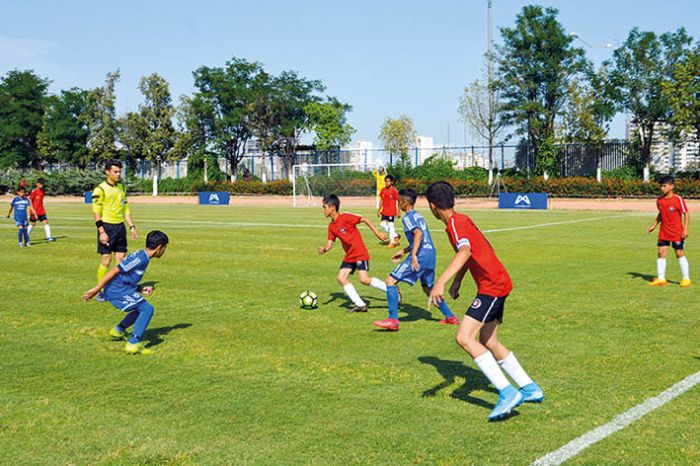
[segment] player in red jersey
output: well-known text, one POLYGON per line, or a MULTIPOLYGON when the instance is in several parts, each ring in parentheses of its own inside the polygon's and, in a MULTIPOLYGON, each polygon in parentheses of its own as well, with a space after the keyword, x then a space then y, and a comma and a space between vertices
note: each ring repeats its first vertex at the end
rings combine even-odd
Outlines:
POLYGON ((324 216, 331 219, 328 229, 328 239, 326 245, 318 248, 318 254, 324 254, 332 249, 335 239, 340 239, 346 255, 341 263, 337 279, 355 305, 349 312, 367 312, 367 305, 359 295, 353 284, 348 281, 349 275, 357 270, 360 282, 364 285, 374 287, 386 293, 386 285, 383 280, 369 276, 369 253, 365 245, 360 232, 357 228, 358 223, 365 223, 376 236, 382 241, 386 241, 386 236, 377 229, 368 218, 348 213, 340 214, 340 200, 334 193, 323 198, 323 210, 324 216))
POLYGON ((45 196, 44 188, 45 180, 42 178, 38 178, 35 184, 36 187, 30 192, 29 197, 33 208, 37 216, 32 215, 30 218, 30 225, 28 229, 28 234, 30 235, 38 220, 44 224, 45 235, 48 242, 52 242, 56 239, 52 237, 51 230, 43 203, 44 196, 45 196))
POLYGON ((543 390, 525 372, 511 351, 498 340, 498 328, 503 319, 504 303, 512 289, 510 276, 487 240, 469 217, 454 210, 454 191, 452 186, 445 182, 436 182, 429 186, 426 193, 430 208, 436 218, 445 223, 448 237, 456 253, 451 262, 432 288, 429 299, 429 306, 443 301, 447 282, 454 277, 449 293, 453 299, 458 299, 463 278, 469 270, 477 286, 477 294, 460 325, 456 338, 458 344, 472 357, 479 368, 499 391, 499 401, 489 416, 489 421, 507 417, 513 409, 524 402, 541 402, 544 398, 543 390), (516 390, 504 375, 503 370, 519 385, 520 390, 516 390))
POLYGON ((689 213, 684 199, 674 193, 674 178, 670 176, 664 176, 659 181, 662 194, 656 201, 657 208, 659 212, 654 223, 646 231, 651 234, 660 223, 658 240, 657 277, 648 285, 653 286, 666 286, 667 282, 665 277, 666 265, 666 256, 670 245, 675 251, 682 274, 680 287, 689 287, 691 283, 689 275, 689 265, 684 250, 684 243, 689 234, 689 213))
POLYGON ((397 246, 399 241, 400 237, 396 232, 394 221, 396 217, 400 218, 401 216, 398 206, 398 190, 393 186, 394 178, 391 174, 385 177, 385 186, 379 193, 380 203, 377 215, 382 218, 380 224, 384 230, 388 233, 390 242, 389 247, 393 248, 397 246))

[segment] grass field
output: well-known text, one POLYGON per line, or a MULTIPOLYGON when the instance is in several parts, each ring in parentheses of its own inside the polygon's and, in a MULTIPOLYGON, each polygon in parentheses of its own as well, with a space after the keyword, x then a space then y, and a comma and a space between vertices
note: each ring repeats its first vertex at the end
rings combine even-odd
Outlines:
MULTIPOLYGON (((370 321, 385 317, 386 300, 376 289, 360 288, 371 304, 369 314, 346 314, 347 301, 333 278, 343 255, 340 245, 323 257, 314 250, 325 242, 326 222, 319 209, 135 205, 132 213, 142 235, 157 227, 170 235, 171 243, 163 259, 152 261, 145 279, 159 282, 151 301, 157 310, 146 337, 154 355, 126 356, 121 343, 109 341, 106 333, 122 316, 108 304, 80 302, 81 293, 95 284, 95 229, 86 205, 50 203, 48 214, 59 242, 18 249, 14 224, 3 219, 0 237, 0 464, 340 464, 437 464, 442 465, 527 464, 700 370, 700 322, 698 285, 681 290, 676 260, 668 260, 669 287, 659 289, 645 286, 655 271, 655 239, 644 233, 654 214, 579 211, 521 212, 486 210, 468 212, 483 230, 502 230, 486 234, 512 275, 515 288, 507 304, 501 337, 547 394, 544 404, 518 407, 519 414, 499 424, 485 421, 498 395, 454 341, 455 327, 438 325, 439 311, 427 312, 421 289, 404 286, 400 333, 375 332, 370 321), (299 310, 296 296, 307 288, 320 294, 319 310, 299 310), (513 228, 577 220, 582 221, 520 229, 513 228)), ((700 388, 695 388, 575 457, 566 464, 698 464, 700 460, 700 388)), ((389 248, 380 246, 365 228, 373 275, 384 279, 392 267, 389 248)), ((438 246, 438 270, 442 270, 452 255, 442 226, 431 217, 429 222, 438 246)), ((700 271, 700 240, 691 235, 687 248, 692 273, 700 271)), ((462 299, 450 304, 461 317, 475 290, 466 279, 462 299)), ((132 251, 143 246, 143 238, 131 243, 132 251)), ((34 239, 43 238, 43 228, 36 229, 34 239)), ((369 216, 370 209, 353 209, 369 216)))

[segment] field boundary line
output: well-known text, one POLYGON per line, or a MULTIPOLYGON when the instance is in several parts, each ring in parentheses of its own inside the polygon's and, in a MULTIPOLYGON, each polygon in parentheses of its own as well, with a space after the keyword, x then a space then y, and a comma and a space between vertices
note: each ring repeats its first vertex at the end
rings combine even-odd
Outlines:
POLYGON ((609 219, 633 217, 639 215, 631 214, 625 214, 623 215, 618 215, 598 217, 592 217, 581 219, 553 222, 531 225, 486 230, 482 230, 483 233, 493 233, 529 229, 550 226, 554 226, 558 225, 580 223, 592 221, 609 219))
POLYGON ((655 397, 650 398, 619 415, 609 422, 590 431, 569 442, 563 446, 535 460, 530 466, 551 466, 558 465, 578 454, 585 449, 633 423, 649 413, 663 406, 694 387, 700 383, 700 370, 675 384, 655 397))

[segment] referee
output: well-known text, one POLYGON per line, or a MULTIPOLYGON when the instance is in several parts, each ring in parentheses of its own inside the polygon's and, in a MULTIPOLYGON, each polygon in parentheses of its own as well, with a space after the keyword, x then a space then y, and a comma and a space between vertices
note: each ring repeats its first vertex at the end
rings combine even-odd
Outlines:
MULTIPOLYGON (((131 217, 125 189, 120 181, 122 169, 122 163, 117 160, 108 160, 105 164, 104 170, 107 177, 105 181, 99 184, 92 192, 92 210, 98 234, 97 253, 101 255, 101 259, 97 274, 98 284, 109 270, 113 253, 117 264, 123 260, 127 251, 127 235, 124 221, 128 225, 132 241, 137 239, 137 231, 131 217)), ((101 291, 97 296, 97 301, 105 301, 101 291)))

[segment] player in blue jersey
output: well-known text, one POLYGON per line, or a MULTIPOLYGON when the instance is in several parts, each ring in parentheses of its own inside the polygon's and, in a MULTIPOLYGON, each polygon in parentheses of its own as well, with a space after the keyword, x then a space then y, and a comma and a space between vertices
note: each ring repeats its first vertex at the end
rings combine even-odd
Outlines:
POLYGON ((24 187, 20 187, 17 191, 17 196, 12 201, 7 215, 8 219, 14 210, 14 219, 15 223, 18 228, 18 237, 19 247, 31 246, 28 233, 29 217, 27 211, 28 209, 32 215, 36 215, 30 201, 26 196, 26 191, 24 187))
MULTIPOLYGON (((435 280, 436 250, 425 220, 414 208, 418 193, 411 189, 402 189, 399 193, 399 206, 405 214, 402 220, 406 237, 408 241, 408 246, 394 255, 391 260, 397 262, 406 254, 411 253, 390 274, 386 280, 389 317, 383 320, 373 322, 374 325, 392 331, 398 331, 399 327, 398 313, 399 301, 398 282, 404 282, 412 286, 420 279, 424 293, 429 296, 435 280)), ((439 324, 454 325, 460 324, 458 318, 453 314, 444 300, 439 303, 439 308, 445 317, 439 324)))
POLYGON ((151 295, 152 287, 140 287, 139 283, 145 272, 151 258, 160 258, 165 253, 169 240, 166 234, 155 229, 146 236, 146 248, 133 253, 128 256, 115 267, 108 271, 97 285, 83 294, 83 299, 88 301, 103 289, 106 300, 118 309, 128 313, 119 324, 109 331, 109 335, 116 339, 124 339, 127 335, 126 330, 134 324, 134 329, 125 347, 125 351, 129 354, 151 354, 150 350, 146 349, 142 340, 146 329, 154 313, 154 308, 141 294, 151 295))

